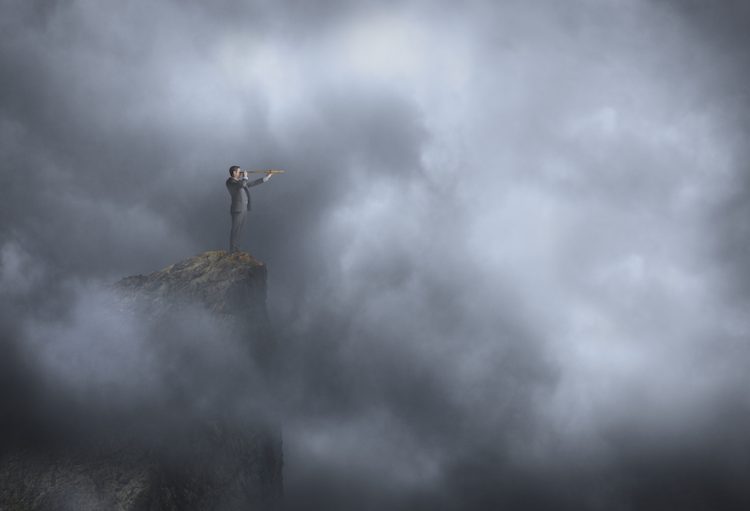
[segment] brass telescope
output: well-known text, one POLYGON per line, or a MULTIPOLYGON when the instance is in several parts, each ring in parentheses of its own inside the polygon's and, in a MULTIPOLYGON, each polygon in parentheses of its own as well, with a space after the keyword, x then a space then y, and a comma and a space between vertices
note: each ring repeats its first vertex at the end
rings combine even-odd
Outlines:
POLYGON ((251 173, 258 174, 262 173, 267 174, 278 174, 286 172, 284 171, 286 170, 274 169, 270 169, 268 170, 246 170, 243 172, 247 173, 251 173))

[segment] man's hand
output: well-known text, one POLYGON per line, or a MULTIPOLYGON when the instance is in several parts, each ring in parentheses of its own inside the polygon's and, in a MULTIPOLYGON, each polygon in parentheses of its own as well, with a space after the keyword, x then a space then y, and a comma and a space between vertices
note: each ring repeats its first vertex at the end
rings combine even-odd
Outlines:
POLYGON ((267 182, 273 175, 273 173, 268 172, 267 171, 266 176, 263 177, 263 182, 267 182))

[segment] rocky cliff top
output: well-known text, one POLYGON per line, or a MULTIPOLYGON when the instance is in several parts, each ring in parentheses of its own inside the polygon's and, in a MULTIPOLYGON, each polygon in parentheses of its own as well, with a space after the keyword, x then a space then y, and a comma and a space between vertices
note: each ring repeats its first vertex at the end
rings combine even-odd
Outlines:
POLYGON ((265 309, 266 287, 266 266, 246 252, 229 253, 225 251, 209 251, 171 265, 161 270, 145 275, 130 276, 119 281, 115 286, 121 291, 126 302, 143 304, 156 311, 189 303, 199 304, 213 313, 238 315, 250 310, 265 309))

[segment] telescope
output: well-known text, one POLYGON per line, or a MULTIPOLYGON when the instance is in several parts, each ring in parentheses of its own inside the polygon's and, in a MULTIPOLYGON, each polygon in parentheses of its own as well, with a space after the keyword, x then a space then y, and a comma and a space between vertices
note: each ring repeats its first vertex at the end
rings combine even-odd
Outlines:
POLYGON ((274 169, 271 169, 267 170, 248 170, 242 171, 249 174, 278 174, 286 172, 284 171, 286 170, 274 169))

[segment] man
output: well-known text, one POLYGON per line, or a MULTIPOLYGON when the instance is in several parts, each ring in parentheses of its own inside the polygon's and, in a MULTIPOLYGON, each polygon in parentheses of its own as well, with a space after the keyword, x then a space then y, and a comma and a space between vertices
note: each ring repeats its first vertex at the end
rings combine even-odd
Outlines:
POLYGON ((242 171, 239 166, 234 165, 229 168, 230 178, 227 179, 226 186, 229 192, 231 199, 230 211, 232 222, 230 234, 230 253, 239 251, 239 242, 241 231, 245 221, 246 214, 251 208, 250 194, 248 188, 262 184, 269 180, 273 174, 269 173, 265 176, 248 183, 247 171, 242 171))

